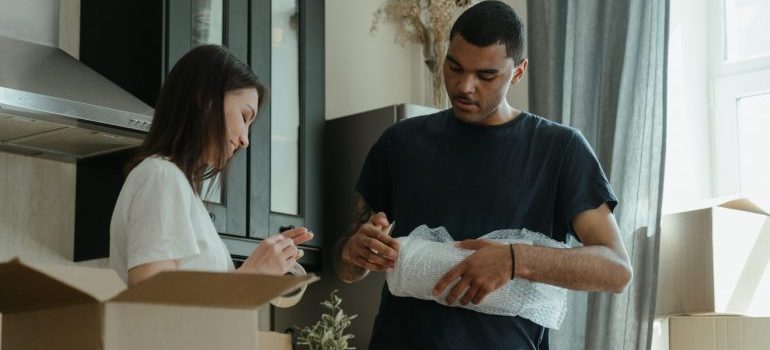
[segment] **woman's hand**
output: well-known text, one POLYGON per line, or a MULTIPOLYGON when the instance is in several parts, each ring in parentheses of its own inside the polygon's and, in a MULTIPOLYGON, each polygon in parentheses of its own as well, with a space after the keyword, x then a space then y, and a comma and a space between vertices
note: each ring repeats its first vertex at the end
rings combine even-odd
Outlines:
MULTIPOLYGON (((282 232, 281 235, 292 240, 296 246, 308 241, 314 237, 313 233, 304 227, 301 227, 293 229, 287 230, 282 232)), ((305 253, 300 249, 298 249, 298 253, 295 259, 301 258, 305 253)))
POLYGON ((273 275, 283 275, 287 273, 294 264, 299 254, 296 246, 293 240, 281 234, 264 239, 238 269, 237 272, 254 273, 273 275))

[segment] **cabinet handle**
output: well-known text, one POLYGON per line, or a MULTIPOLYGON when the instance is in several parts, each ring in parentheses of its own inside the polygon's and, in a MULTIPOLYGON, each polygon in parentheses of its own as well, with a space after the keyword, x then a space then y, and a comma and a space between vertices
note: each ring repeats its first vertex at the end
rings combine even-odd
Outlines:
POLYGON ((295 226, 291 225, 287 225, 289 226, 280 226, 279 229, 279 233, 281 233, 290 230, 295 229, 295 226))
POLYGON ((213 212, 209 212, 209 215, 213 223, 214 222, 216 221, 216 216, 213 212))

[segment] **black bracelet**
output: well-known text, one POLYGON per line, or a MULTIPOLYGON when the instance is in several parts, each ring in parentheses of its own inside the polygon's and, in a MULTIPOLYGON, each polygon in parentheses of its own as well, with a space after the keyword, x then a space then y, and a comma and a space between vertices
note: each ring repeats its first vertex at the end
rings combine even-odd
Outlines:
POLYGON ((511 280, 513 280, 515 276, 515 259, 514 252, 513 243, 510 243, 509 245, 510 249, 511 261, 512 271, 511 276, 511 280))

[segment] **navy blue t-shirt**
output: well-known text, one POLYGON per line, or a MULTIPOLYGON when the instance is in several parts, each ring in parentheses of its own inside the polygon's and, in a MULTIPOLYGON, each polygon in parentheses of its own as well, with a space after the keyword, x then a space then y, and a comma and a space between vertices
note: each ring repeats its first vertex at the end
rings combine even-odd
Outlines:
MULTIPOLYGON (((573 234, 570 223, 577 214, 605 203, 613 210, 617 200, 599 163, 588 143, 579 131, 524 112, 510 122, 495 126, 479 126, 460 122, 450 109, 438 113, 404 120, 387 129, 369 152, 357 184, 356 189, 375 212, 384 211, 391 221, 396 221, 393 237, 405 236, 422 224, 432 227, 444 226, 455 240, 474 239, 494 230, 524 228, 541 233, 564 242, 568 234, 573 234)), ((548 330, 526 319, 485 314, 456 307, 448 307, 432 301, 392 296, 385 285, 369 349, 547 349, 548 330)))

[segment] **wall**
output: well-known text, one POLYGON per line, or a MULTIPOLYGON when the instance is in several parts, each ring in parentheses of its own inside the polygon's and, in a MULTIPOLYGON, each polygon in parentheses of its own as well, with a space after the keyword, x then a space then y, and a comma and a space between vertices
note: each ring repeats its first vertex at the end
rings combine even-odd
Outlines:
POLYGON ((53 47, 58 47, 58 30, 59 0, 3 0, 0 6, 0 35, 19 39, 53 47))
POLYGON ((72 164, 13 154, 0 152, 0 225, 0 261, 4 261, 16 256, 38 262, 49 263, 72 263, 74 235, 74 215, 76 166, 72 164))
POLYGON ((327 0, 325 12, 326 28, 325 36, 326 64, 326 118, 331 119, 391 104, 406 102, 419 102, 420 97, 414 86, 420 81, 412 77, 420 76, 419 67, 422 63, 418 56, 422 54, 416 45, 411 44, 403 46, 394 42, 395 28, 388 24, 380 25, 375 34, 370 34, 373 13, 383 4, 383 0, 371 1, 349 0, 327 0))

